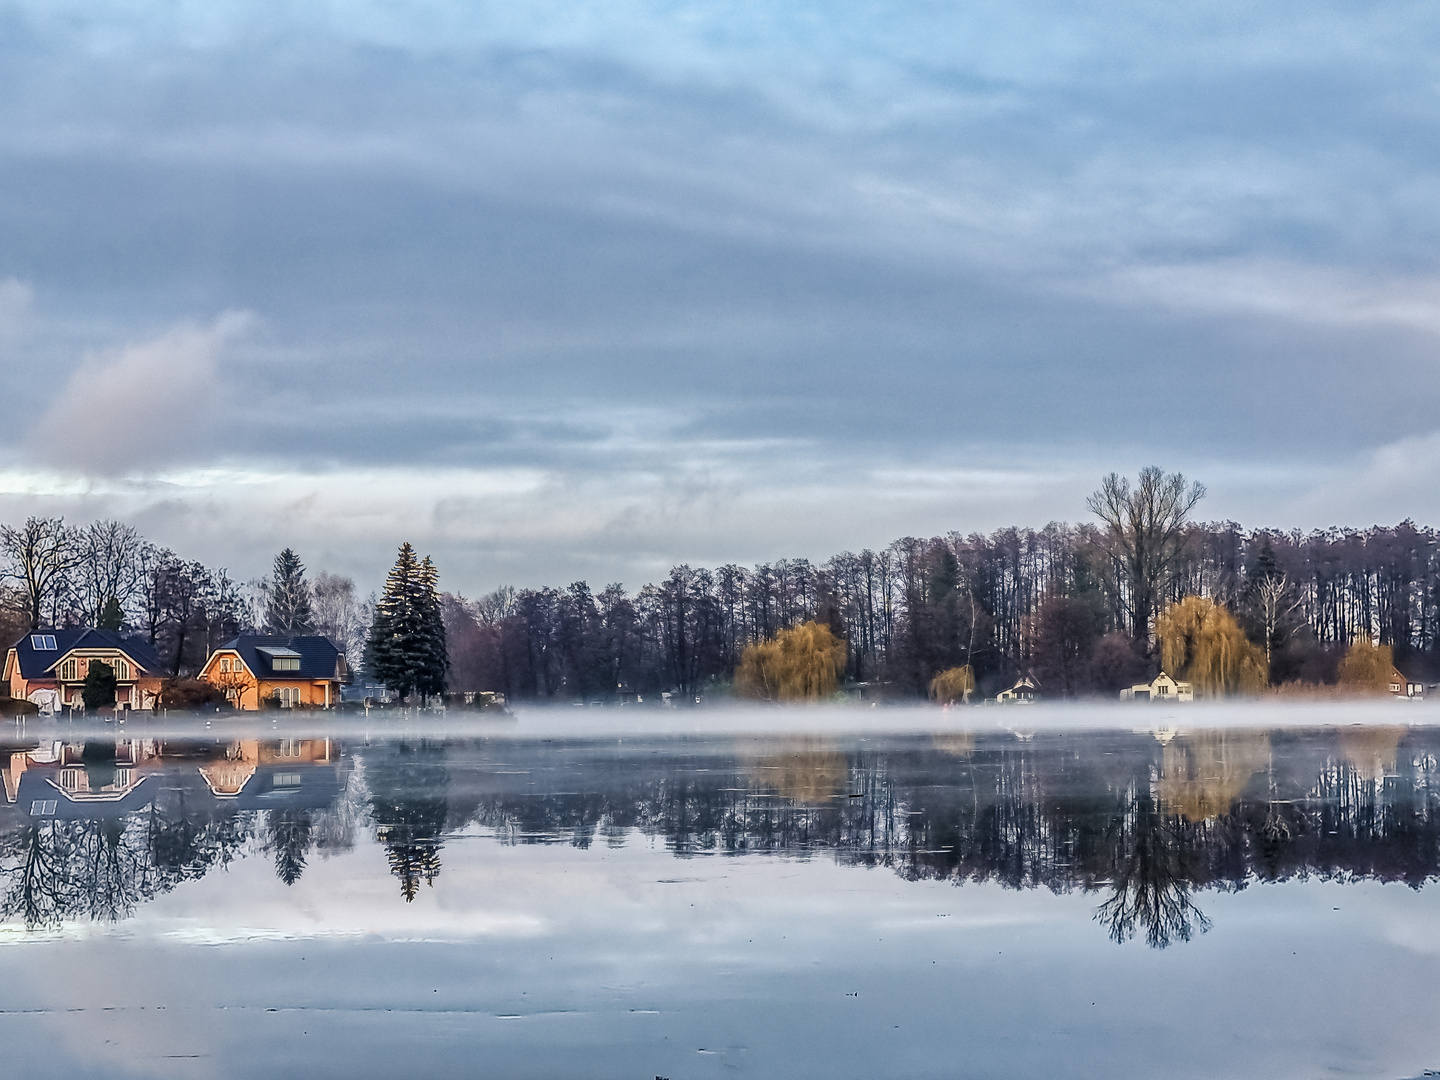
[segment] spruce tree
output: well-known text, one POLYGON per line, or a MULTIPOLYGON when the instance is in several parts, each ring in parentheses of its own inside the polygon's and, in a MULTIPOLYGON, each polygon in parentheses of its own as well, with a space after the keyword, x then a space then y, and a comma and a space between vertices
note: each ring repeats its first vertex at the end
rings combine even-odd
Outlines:
POLYGON ((288 547, 275 557, 272 579, 269 586, 265 622, 270 632, 282 634, 310 634, 313 629, 313 617, 309 584, 305 579, 305 567, 293 550, 288 547))
POLYGON ((407 542, 402 544, 395 564, 388 576, 383 595, 376 605, 375 616, 366 642, 365 663, 369 674, 383 683, 402 700, 415 691, 425 697, 443 692, 448 661, 445 634, 437 588, 438 574, 431 560, 418 561, 412 546, 407 542))
POLYGON ((417 599, 421 606, 425 662, 417 687, 423 696, 440 695, 444 693, 449 661, 446 634, 438 588, 438 571, 428 555, 421 563, 417 599))

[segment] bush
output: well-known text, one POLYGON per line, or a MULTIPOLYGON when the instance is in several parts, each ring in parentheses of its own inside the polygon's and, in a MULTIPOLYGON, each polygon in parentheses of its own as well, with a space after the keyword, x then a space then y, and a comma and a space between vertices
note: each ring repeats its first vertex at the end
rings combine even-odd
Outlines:
POLYGON ((33 716, 38 714, 40 710, 37 704, 26 699, 6 696, 0 699, 0 716, 11 718, 21 716, 33 716))
POLYGON ((166 709, 189 710, 219 706, 228 706, 228 702, 221 690, 208 682, 198 679, 178 678, 165 680, 161 688, 160 705, 166 709))
POLYGON ((1390 646, 1376 646, 1365 639, 1351 644, 1339 666, 1339 683, 1346 691, 1354 693, 1381 695, 1390 693, 1391 674, 1394 669, 1393 651, 1390 646))

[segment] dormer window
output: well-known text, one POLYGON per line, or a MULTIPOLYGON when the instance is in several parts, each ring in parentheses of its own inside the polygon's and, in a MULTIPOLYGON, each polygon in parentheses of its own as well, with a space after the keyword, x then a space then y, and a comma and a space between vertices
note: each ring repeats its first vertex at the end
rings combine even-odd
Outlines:
POLYGON ((289 648, 274 646, 260 646, 258 651, 266 656, 273 672, 296 672, 300 671, 301 653, 289 648))

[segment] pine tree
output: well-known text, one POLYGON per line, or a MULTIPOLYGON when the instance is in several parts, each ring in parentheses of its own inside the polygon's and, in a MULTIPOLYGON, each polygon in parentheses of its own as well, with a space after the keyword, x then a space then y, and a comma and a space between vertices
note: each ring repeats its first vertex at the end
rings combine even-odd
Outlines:
POLYGON ((293 550, 288 547, 275 557, 272 580, 269 585, 265 621, 270 632, 285 634, 307 634, 312 632, 313 622, 310 587, 305 578, 305 567, 293 550))
POLYGON ((443 693, 448 662, 445 634, 437 586, 438 574, 430 557, 418 562, 413 547, 407 542, 402 544, 395 564, 387 578, 383 596, 376 605, 374 621, 367 639, 365 661, 368 672, 403 699, 415 691, 423 697, 443 693))

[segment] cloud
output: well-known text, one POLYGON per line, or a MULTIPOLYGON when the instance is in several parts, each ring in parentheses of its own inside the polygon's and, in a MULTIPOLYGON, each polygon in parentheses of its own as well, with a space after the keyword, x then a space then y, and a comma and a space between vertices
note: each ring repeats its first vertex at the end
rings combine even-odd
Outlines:
POLYGON ((151 340, 87 356, 65 384, 30 434, 35 455, 48 464, 94 476, 116 476, 206 454, 213 448, 207 435, 216 425, 234 421, 234 403, 228 395, 219 362, 224 350, 247 330, 253 319, 244 312, 227 312, 208 325, 176 327, 151 340))

